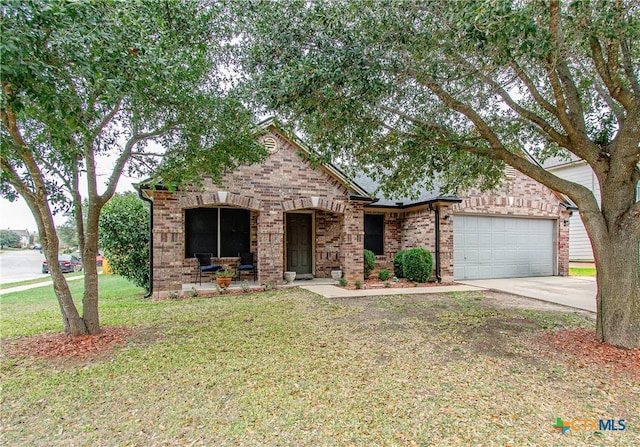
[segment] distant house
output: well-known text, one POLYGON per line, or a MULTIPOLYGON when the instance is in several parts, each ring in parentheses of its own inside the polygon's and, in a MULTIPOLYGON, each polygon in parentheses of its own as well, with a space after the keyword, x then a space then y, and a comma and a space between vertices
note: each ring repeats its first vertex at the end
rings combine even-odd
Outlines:
MULTIPOLYGON (((544 163, 546 169, 561 178, 583 185, 591 190, 599 205, 601 200, 599 183, 595 174, 586 161, 573 157, 568 160, 560 160, 556 158, 550 159, 544 163)), ((594 258, 592 246, 583 222, 582 222, 579 211, 575 211, 569 219, 569 238, 570 242, 569 257, 570 261, 587 261, 592 262, 594 258)))
POLYGON ((8 231, 10 231, 16 234, 20 237, 20 247, 23 248, 28 248, 30 244, 32 235, 27 229, 23 230, 18 230, 8 229, 8 231))
POLYGON ((219 185, 204 177, 204 189, 191 188, 173 189, 139 184, 141 197, 152 203, 152 287, 154 291, 176 290, 195 281, 197 274, 197 253, 210 253, 214 263, 220 265, 237 265, 240 253, 250 252, 256 255, 259 284, 281 284, 285 271, 295 271, 298 278, 329 278, 333 269, 341 269, 345 277, 351 281, 363 278, 363 251, 366 247, 375 253, 377 266, 392 269, 392 260, 398 251, 413 247, 424 247, 432 251, 437 261, 433 277, 446 281, 458 279, 559 275, 568 274, 569 206, 562 196, 519 172, 512 171, 501 189, 488 193, 472 190, 458 197, 425 191, 417 201, 404 198, 388 200, 376 198, 373 193, 376 185, 365 179, 350 179, 333 164, 316 165, 309 160, 310 151, 297 138, 278 129, 271 120, 262 124, 268 133, 261 138, 270 153, 263 163, 241 167, 224 175, 219 185))

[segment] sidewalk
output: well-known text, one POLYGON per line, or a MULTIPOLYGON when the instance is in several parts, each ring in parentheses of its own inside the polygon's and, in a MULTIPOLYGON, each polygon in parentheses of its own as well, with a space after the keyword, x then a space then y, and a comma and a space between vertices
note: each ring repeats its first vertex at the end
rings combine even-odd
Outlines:
POLYGON ((457 285, 407 288, 384 288, 353 290, 348 290, 329 284, 299 285, 304 289, 327 298, 336 298, 420 294, 491 290, 516 295, 592 312, 596 312, 596 285, 595 278, 589 277, 553 277, 514 278, 506 279, 479 280, 457 281, 457 285))
POLYGON ((320 284, 316 285, 301 286, 299 287, 322 296, 326 298, 341 298, 354 297, 379 296, 417 294, 441 293, 454 292, 475 291, 484 290, 483 288, 475 286, 467 285, 440 286, 422 287, 396 288, 381 288, 371 289, 349 290, 329 284, 320 284))
MULTIPOLYGON (((44 281, 32 284, 18 286, 0 290, 0 295, 32 289, 41 287, 50 286, 54 283, 51 279, 46 281, 44 281)), ((73 277, 67 278, 67 281, 71 281, 78 280, 84 278, 84 276, 77 276, 73 277)))

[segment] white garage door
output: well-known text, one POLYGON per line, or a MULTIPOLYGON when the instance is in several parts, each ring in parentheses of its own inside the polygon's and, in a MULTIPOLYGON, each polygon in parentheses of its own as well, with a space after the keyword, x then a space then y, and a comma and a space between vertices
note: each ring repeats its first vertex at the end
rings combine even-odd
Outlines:
POLYGON ((550 220, 517 218, 462 216, 454 216, 454 279, 473 279, 542 276, 549 276, 554 274, 554 221, 550 220))

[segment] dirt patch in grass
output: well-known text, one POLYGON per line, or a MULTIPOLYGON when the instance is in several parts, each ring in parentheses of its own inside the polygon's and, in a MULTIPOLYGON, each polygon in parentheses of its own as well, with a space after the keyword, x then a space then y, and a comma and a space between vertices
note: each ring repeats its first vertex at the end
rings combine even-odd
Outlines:
POLYGON ((6 346, 6 353, 10 356, 25 356, 44 357, 52 359, 59 358, 84 358, 105 353, 111 350, 115 347, 123 344, 137 332, 133 329, 125 327, 104 327, 100 334, 73 337, 64 333, 44 334, 19 339, 6 346))
POLYGON ((541 349, 555 356, 561 357, 572 366, 578 368, 584 368, 594 364, 612 368, 618 372, 626 371, 633 375, 640 381, 640 349, 622 349, 600 341, 596 338, 595 331, 583 328, 576 328, 542 333, 535 341, 541 349))

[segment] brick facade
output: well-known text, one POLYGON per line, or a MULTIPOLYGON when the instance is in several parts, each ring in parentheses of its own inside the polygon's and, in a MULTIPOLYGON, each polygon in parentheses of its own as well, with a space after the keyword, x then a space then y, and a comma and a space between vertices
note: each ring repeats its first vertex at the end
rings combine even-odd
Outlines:
MULTIPOLYGON (((537 218, 555 220, 557 232, 557 275, 568 276, 569 261, 568 240, 569 228, 566 222, 570 213, 560 205, 561 199, 552 190, 523 174, 516 172, 516 176, 504 183, 502 187, 495 191, 487 192, 472 190, 460 195, 462 202, 455 204, 437 204, 440 208, 440 246, 441 274, 443 282, 453 280, 453 245, 454 237, 453 226, 455 214, 537 218)), ((392 269, 393 258, 398 251, 414 247, 423 247, 429 249, 435 256, 435 213, 429 206, 424 205, 399 212, 397 209, 389 209, 385 218, 385 255, 376 257, 376 267, 392 269)), ((379 213, 383 210, 367 211, 366 212, 379 213)))
MULTIPOLYGON (((315 223, 313 231, 314 277, 329 277, 332 269, 341 268, 349 280, 362 279, 363 213, 363 202, 350 200, 350 192, 342 181, 323 168, 314 166, 305 159, 297 145, 274 131, 271 136, 277 139, 279 149, 260 164, 244 166, 224 175, 219 185, 215 185, 208 179, 204 179, 204 188, 200 190, 187 188, 173 192, 157 190, 146 192, 153 199, 154 226, 152 230, 153 244, 154 291, 180 290, 183 283, 194 282, 197 264, 195 258, 185 257, 185 209, 201 207, 236 207, 251 210, 251 250, 256 253, 259 284, 281 284, 286 264, 286 213, 304 210, 313 214, 315 223)), ((235 264, 238 258, 216 258, 214 263, 235 264)))
MULTIPOLYGON (((384 214, 384 254, 376 257, 376 267, 392 269, 393 258, 398 251, 414 247, 424 247, 435 253, 435 205, 440 209, 440 252, 442 281, 453 280, 453 224, 456 215, 487 215, 551 219, 557 222, 557 270, 559 275, 568 275, 568 212, 561 207, 559 197, 546 187, 519 173, 496 191, 485 193, 473 189, 462 196, 461 203, 440 202, 403 209, 366 207, 367 201, 354 200, 343 179, 321 166, 316 166, 307 161, 299 146, 272 129, 270 135, 278 141, 278 149, 261 164, 241 167, 224 175, 218 186, 205 177, 203 189, 187 188, 179 191, 149 190, 144 192, 153 200, 153 291, 180 290, 183 284, 195 282, 196 260, 185 256, 185 209, 201 207, 234 207, 250 210, 250 249, 256 254, 259 284, 281 284, 286 266, 286 215, 294 211, 312 214, 313 272, 314 277, 330 277, 331 270, 342 269, 344 277, 352 281, 363 278, 364 213, 384 214)), ((219 264, 235 264, 238 258, 219 258, 214 261, 219 264)))

